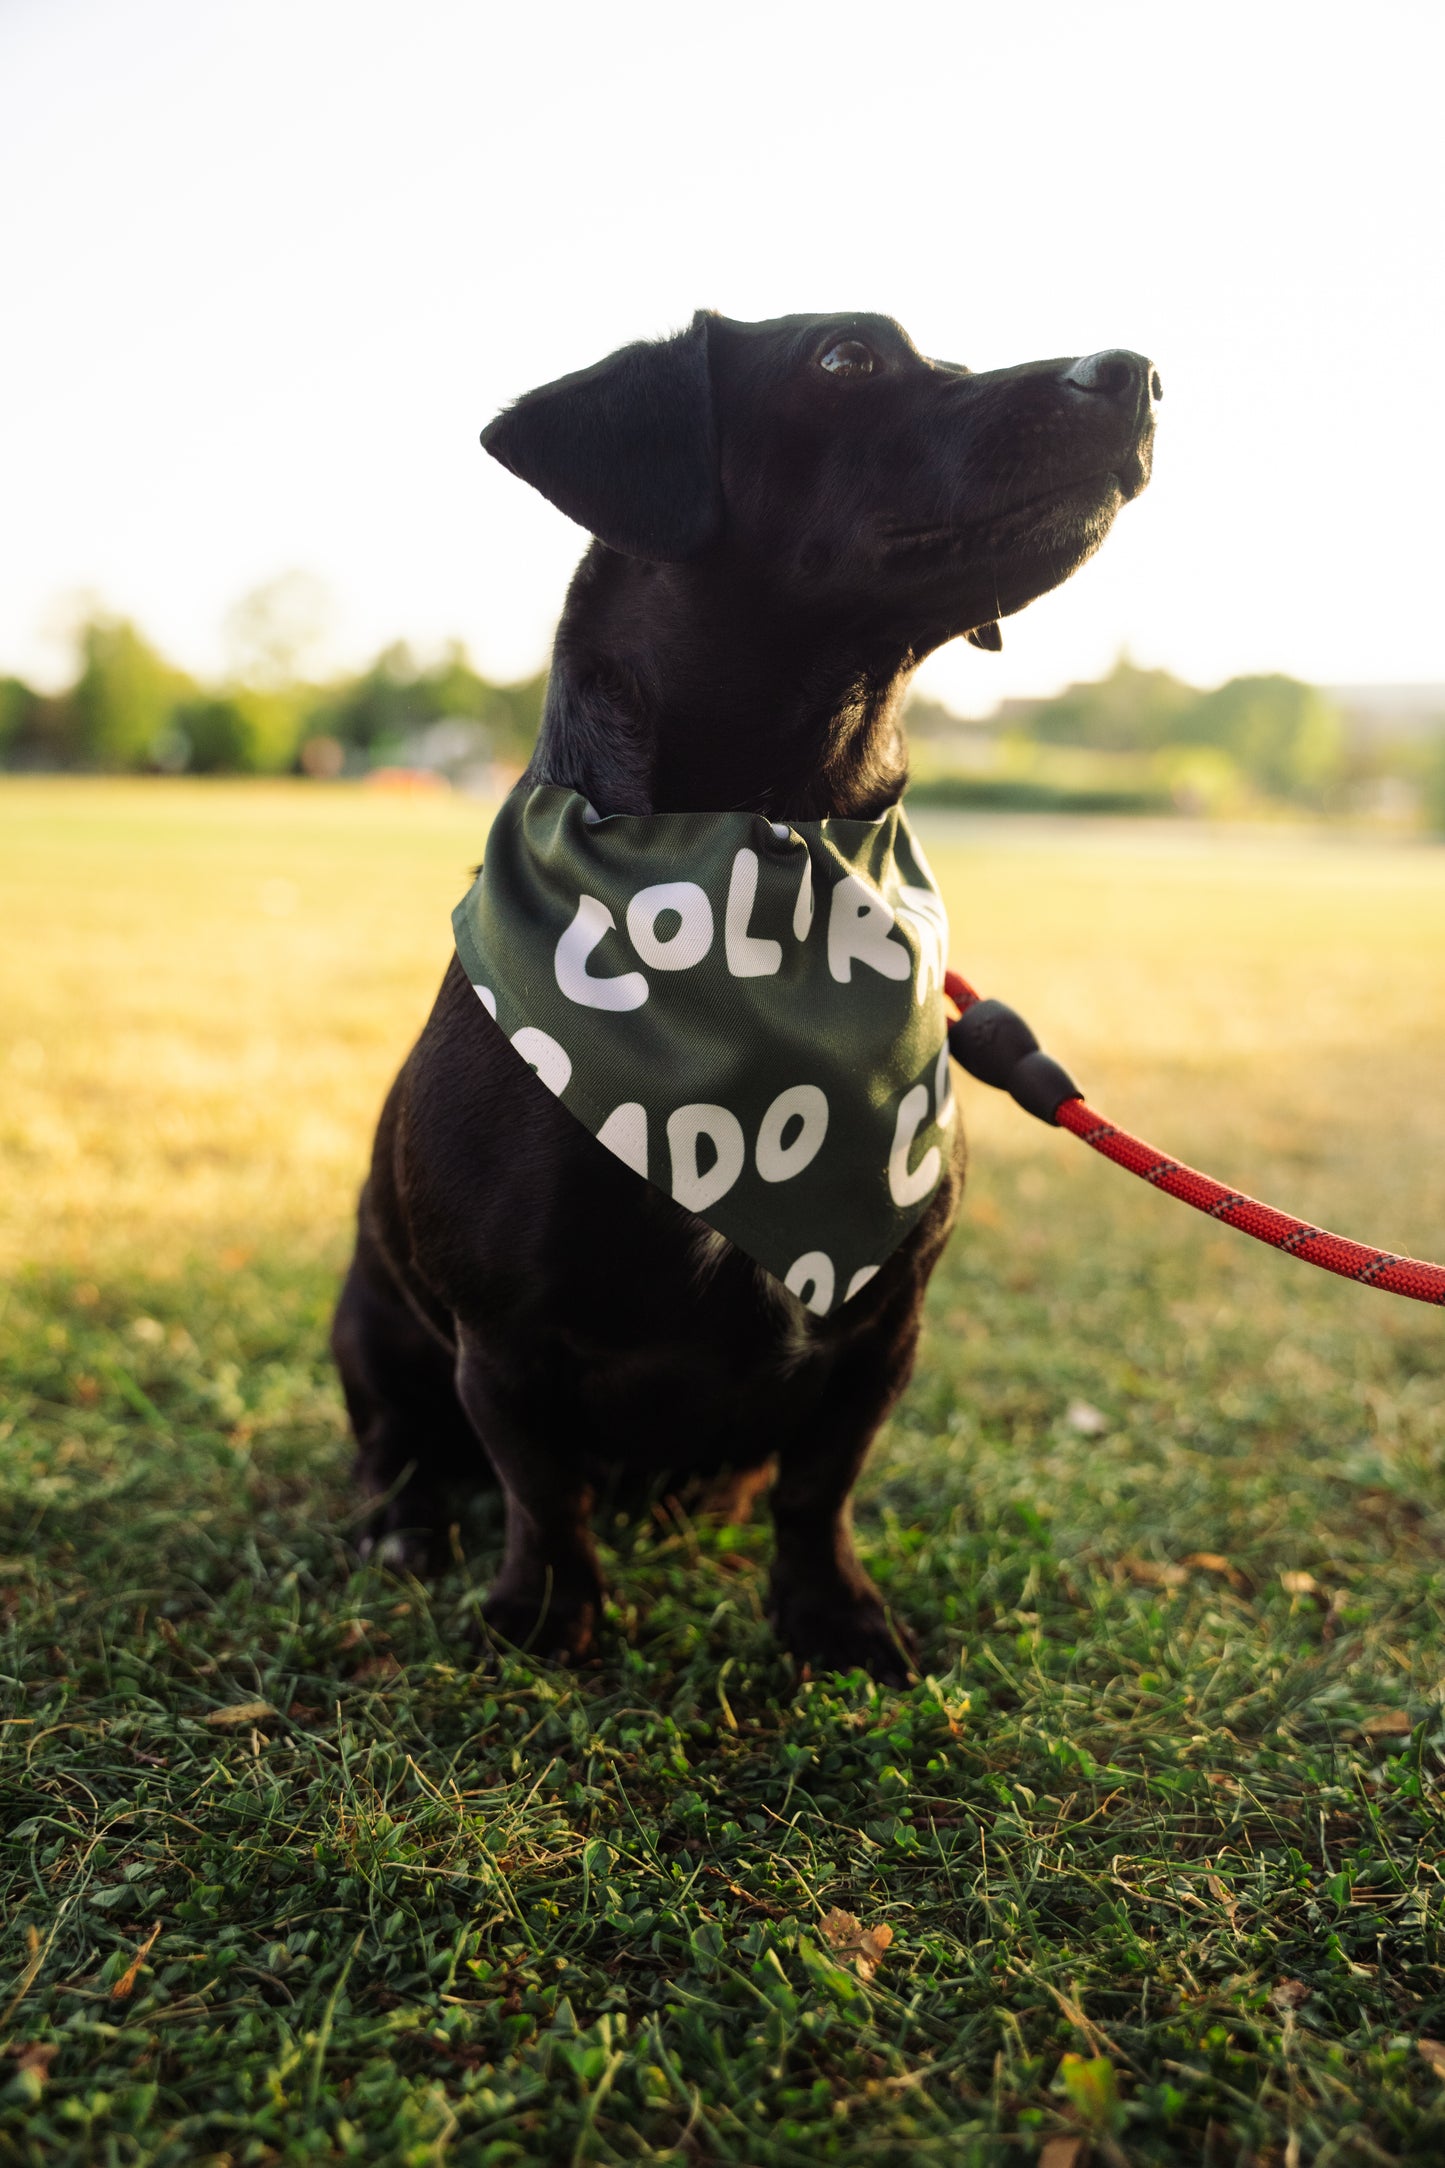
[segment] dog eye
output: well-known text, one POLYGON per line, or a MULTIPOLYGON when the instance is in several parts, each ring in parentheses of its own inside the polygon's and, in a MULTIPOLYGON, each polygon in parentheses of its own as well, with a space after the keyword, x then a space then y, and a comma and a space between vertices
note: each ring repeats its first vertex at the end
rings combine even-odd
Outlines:
POLYGON ((846 376, 865 376, 873 372, 875 363, 873 353, 858 340, 843 340, 828 349, 821 358, 820 366, 831 374, 846 376))

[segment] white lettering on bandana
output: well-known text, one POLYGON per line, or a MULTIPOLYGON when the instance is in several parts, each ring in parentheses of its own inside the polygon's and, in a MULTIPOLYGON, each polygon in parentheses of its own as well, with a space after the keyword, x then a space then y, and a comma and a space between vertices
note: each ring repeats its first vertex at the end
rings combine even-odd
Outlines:
POLYGON ((458 955, 488 1014, 549 1091, 620 1160, 767 1268, 814 1313, 825 1315, 860 1291, 925 1210, 943 1175, 953 1106, 942 1001, 947 919, 928 865, 899 805, 876 822, 836 819, 783 823, 744 813, 596 817, 577 793, 553 786, 521 786, 499 811, 479 878, 453 914, 458 955))

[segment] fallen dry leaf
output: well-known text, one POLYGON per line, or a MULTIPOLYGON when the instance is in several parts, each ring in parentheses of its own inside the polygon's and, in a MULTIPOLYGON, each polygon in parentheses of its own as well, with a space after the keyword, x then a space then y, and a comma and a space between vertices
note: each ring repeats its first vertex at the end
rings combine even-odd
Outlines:
POLYGON ((1207 1886, 1226 1911, 1231 1927, 1235 1925, 1237 1909, 1237 1902, 1228 1886, 1218 1875, 1211 1873, 1206 1876, 1207 1886))
POLYGON ((1381 1711, 1363 1720, 1360 1729, 1367 1738, 1408 1735, 1413 1729, 1412 1720, 1404 1710, 1381 1711))
POLYGON ((1428 2037, 1421 2037, 1416 2040, 1417 2051, 1438 2078, 1445 2082, 1445 2043, 1428 2037))
POLYGON ((33 2073, 41 2085, 48 2082, 51 2064, 59 2054, 59 2042, 31 2041, 19 2044, 12 2050, 18 2071, 33 2073))
POLYGON ((1320 1583, 1311 1573, 1304 1571, 1283 1570, 1279 1577, 1281 1586, 1285 1592, 1294 1595, 1318 1595, 1322 1593, 1320 1583))
POLYGON ((1149 1560, 1129 1556, 1120 1561, 1121 1566, 1131 1579, 1140 1585, 1173 1588, 1184 1586, 1189 1578, 1187 1566, 1179 1563, 1149 1560))
POLYGON ((1290 2010, 1297 2009, 1309 1998, 1311 1991, 1305 1983, 1296 1978, 1286 1978, 1277 1982, 1270 1990, 1270 1999, 1278 2008, 1290 2010))
POLYGON ((1184 1567, 1210 1573, 1224 1578, 1236 1593, 1247 1593, 1250 1585, 1247 1576, 1225 1555, 1210 1551, 1200 1551, 1189 1555, 1183 1561, 1184 1567))
POLYGON ((718 1869, 704 1862, 701 1870, 721 1881, 726 1889, 741 1902, 771 1918, 780 1919, 787 1917, 785 1912, 768 1901, 757 1897, 718 1869))
POLYGON ((207 1714, 204 1721, 212 1727, 231 1728, 254 1723, 275 1716, 277 1712, 272 1704, 262 1699, 234 1704, 215 1709, 207 1714))
POLYGON ((884 1923, 865 1929, 856 1915, 834 1907, 824 1915, 819 1924, 822 1936, 836 1956, 845 1961, 851 1961, 860 1978, 866 1981, 872 1978, 894 1938, 892 1928, 884 1923))
POLYGON ((1087 2139, 1080 2135, 1056 2135, 1046 2141, 1038 2157, 1038 2168, 1085 2168, 1089 2148, 1087 2139))
POLYGON ((144 1942, 139 1946, 134 1957, 124 1973, 115 1981, 110 1990, 111 2000, 126 2000, 132 1994, 144 1962, 161 1932, 161 1922, 157 1921, 144 1942))
POLYGON ((394 1654, 382 1653, 363 1662, 351 1675, 353 1682, 370 1683, 392 1678, 400 1674, 402 1666, 394 1654))

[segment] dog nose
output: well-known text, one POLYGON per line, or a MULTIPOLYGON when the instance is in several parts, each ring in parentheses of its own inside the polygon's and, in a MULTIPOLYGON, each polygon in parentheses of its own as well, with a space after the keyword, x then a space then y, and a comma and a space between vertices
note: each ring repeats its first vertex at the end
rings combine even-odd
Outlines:
POLYGON ((1150 360, 1130 350, 1106 350, 1077 359, 1066 372, 1065 379, 1082 391, 1107 398, 1145 412, 1162 399, 1162 387, 1158 371, 1150 360))

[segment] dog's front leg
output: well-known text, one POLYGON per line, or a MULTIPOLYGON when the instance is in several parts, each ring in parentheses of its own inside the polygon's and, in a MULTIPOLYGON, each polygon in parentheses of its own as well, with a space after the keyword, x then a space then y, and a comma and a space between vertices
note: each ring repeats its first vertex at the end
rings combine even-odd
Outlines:
POLYGON ((886 1684, 905 1685, 910 1674, 913 1643, 906 1625, 889 1615, 881 1595, 856 1556, 851 1527, 851 1493, 876 1431, 908 1381, 918 1335, 911 1304, 907 1320, 890 1346, 868 1337, 842 1359, 820 1400, 798 1433, 779 1450, 777 1479, 770 1498, 777 1544, 769 1591, 769 1615, 777 1635, 799 1659, 820 1670, 865 1669, 886 1684))
POLYGON ((524 1427, 493 1380, 474 1342, 462 1331, 457 1374, 458 1393, 494 1467, 505 1494, 506 1534, 504 1561, 482 1607, 486 1624, 505 1640, 551 1657, 577 1659, 589 1651, 601 1609, 603 1590, 588 1518, 593 1496, 569 1452, 555 1448, 533 1428, 524 1427))

